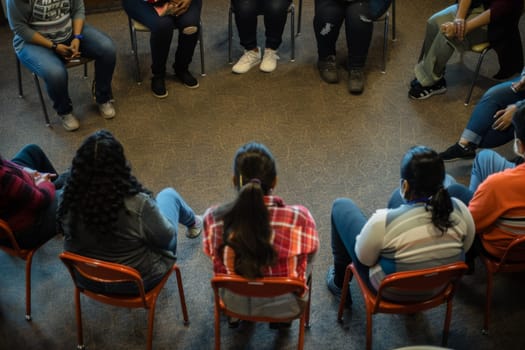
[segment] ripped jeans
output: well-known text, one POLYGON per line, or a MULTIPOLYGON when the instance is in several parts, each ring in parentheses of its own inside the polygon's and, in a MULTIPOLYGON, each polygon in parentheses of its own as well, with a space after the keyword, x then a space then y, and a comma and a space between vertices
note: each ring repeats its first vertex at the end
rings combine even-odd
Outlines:
POLYGON ((365 65, 373 31, 373 21, 367 18, 369 17, 368 1, 356 1, 350 2, 342 0, 315 0, 314 30, 317 42, 318 52, 319 59, 325 58, 331 55, 336 55, 336 44, 343 21, 345 22, 346 37, 348 53, 348 64, 349 68, 361 68, 365 65))

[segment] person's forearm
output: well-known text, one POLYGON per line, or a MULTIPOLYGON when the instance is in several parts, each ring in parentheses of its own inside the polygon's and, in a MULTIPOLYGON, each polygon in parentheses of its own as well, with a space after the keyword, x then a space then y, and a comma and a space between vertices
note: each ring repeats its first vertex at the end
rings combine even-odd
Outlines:
POLYGON ((54 44, 54 42, 40 34, 39 32, 35 32, 31 40, 31 43, 42 46, 46 48, 52 49, 54 44))
POLYGON ((490 23, 491 13, 490 9, 489 9, 474 17, 470 19, 466 22, 466 33, 468 33, 473 30, 480 27, 487 25, 490 23))
POLYGON ((459 19, 465 19, 467 15, 471 4, 471 0, 459 0, 458 5, 458 9, 456 13, 456 18, 459 19))
POLYGON ((73 22, 73 35, 80 35, 82 32, 83 27, 84 23, 84 19, 80 19, 74 19, 73 22))

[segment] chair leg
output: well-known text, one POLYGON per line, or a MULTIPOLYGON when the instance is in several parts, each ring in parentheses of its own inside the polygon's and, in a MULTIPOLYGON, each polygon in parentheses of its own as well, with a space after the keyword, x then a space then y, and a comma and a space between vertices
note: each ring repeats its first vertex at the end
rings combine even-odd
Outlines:
POLYGON ((308 282, 309 291, 308 292, 308 299, 307 303, 305 307, 305 325, 303 325, 307 328, 310 328, 310 314, 311 300, 312 290, 312 286, 311 275, 308 282))
POLYGON ((291 4, 290 9, 290 20, 291 40, 291 60, 289 61, 294 62, 295 60, 295 8, 293 4, 291 4))
POLYGON ((450 296, 448 302, 447 300, 446 313, 444 324, 442 339, 442 346, 444 347, 446 346, 448 341, 448 337, 451 319, 452 307, 452 296, 450 296))
POLYGON ((21 69, 21 65, 20 61, 17 56, 16 58, 17 68, 18 87, 19 93, 19 97, 23 97, 23 89, 22 82, 21 69))
POLYGON ((228 25, 228 63, 231 64, 233 63, 232 56, 232 50, 233 30, 233 19, 232 21, 233 13, 233 9, 230 4, 229 12, 228 25))
POLYGON ((200 23, 199 34, 199 42, 200 52, 201 72, 201 76, 206 76, 205 68, 204 53, 203 34, 203 28, 202 23, 200 23))
POLYGON ((345 275, 342 289, 340 302, 338 311, 337 320, 342 323, 342 317, 344 309, 347 296, 349 292, 349 286, 350 280, 353 275, 350 265, 348 265, 345 272, 345 275))
POLYGON ((132 52, 134 55, 136 71, 136 81, 139 86, 142 82, 140 71, 139 58, 138 59, 137 38, 136 31, 133 26, 131 17, 128 17, 128 22, 130 33, 131 44, 132 52))
POLYGON ((77 349, 80 350, 85 349, 85 346, 83 340, 83 334, 82 323, 81 310, 80 293, 79 289, 75 286, 75 303, 76 311, 77 333, 77 344, 78 342, 77 349))
POLYGON ((372 348, 372 315, 372 310, 370 310, 367 306, 366 314, 367 312, 367 316, 366 327, 367 327, 366 332, 366 350, 371 350, 372 348))
POLYGON ((392 9, 392 41, 396 41, 397 37, 396 39, 396 2, 397 1, 393 0, 391 5, 392 9))
POLYGON ((32 260, 34 252, 33 250, 28 256, 26 260, 26 272, 25 270, 26 278, 26 313, 25 318, 28 322, 32 320, 31 313, 31 274, 32 260))
POLYGON ((88 65, 86 62, 84 65, 84 74, 83 78, 86 79, 88 78, 88 65))
POLYGON ((383 52, 382 71, 383 74, 386 73, 386 62, 387 58, 388 40, 388 33, 389 19, 389 15, 388 11, 385 15, 384 26, 384 33, 383 52))
POLYGON ((466 106, 469 104, 473 90, 475 84, 479 75, 479 71, 484 58, 486 53, 488 52, 489 48, 485 48, 481 53, 478 60, 474 74, 471 86, 470 87, 469 92, 465 100, 464 105, 466 106))
POLYGON ((152 350, 153 334, 154 321, 155 311, 155 300, 151 306, 150 304, 150 307, 148 315, 148 325, 147 350, 152 350))
POLYGON ((302 10, 303 0, 299 0, 298 11, 297 27, 297 31, 296 36, 297 36, 301 35, 301 30, 302 14, 302 10))
POLYGON ((35 84, 38 92, 46 123, 46 126, 50 127, 50 122, 49 117, 46 106, 44 98, 42 92, 38 76, 34 73, 32 73, 35 84))
POLYGON ((175 270, 178 288, 180 299, 182 311, 183 313, 184 325, 189 325, 189 321, 186 304, 183 285, 180 270, 176 265, 175 270))
POLYGON ((492 297, 493 283, 493 272, 488 269, 487 264, 485 264, 487 271, 487 276, 486 281, 487 279, 486 295, 485 306, 484 325, 482 330, 482 334, 487 335, 488 335, 489 331, 488 332, 489 326, 490 310, 492 297))
POLYGON ((220 332, 221 334, 220 325, 220 313, 217 305, 217 301, 215 301, 216 304, 214 308, 214 317, 215 323, 214 321, 215 337, 215 350, 220 350, 220 332))
POLYGON ((304 346, 305 326, 306 313, 305 313, 301 316, 299 326, 299 337, 297 349, 299 350, 303 350, 304 346))

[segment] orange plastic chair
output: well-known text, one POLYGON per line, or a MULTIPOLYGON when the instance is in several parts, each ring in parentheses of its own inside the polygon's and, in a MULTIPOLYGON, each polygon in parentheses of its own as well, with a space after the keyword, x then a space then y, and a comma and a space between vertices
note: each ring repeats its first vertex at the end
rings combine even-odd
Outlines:
POLYGON ((227 305, 225 305, 219 294, 220 289, 227 289, 234 293, 244 296, 259 297, 274 297, 290 293, 294 293, 298 295, 304 295, 307 291, 308 297, 305 307, 300 315, 299 336, 298 349, 303 349, 304 345, 304 333, 305 327, 309 327, 310 306, 311 292, 311 277, 307 286, 303 281, 294 278, 282 277, 269 277, 250 280, 236 275, 230 275, 218 274, 211 279, 211 284, 214 292, 215 304, 215 349, 220 350, 220 314, 222 313, 228 316, 244 320, 255 322, 289 322, 299 317, 283 318, 258 316, 239 314, 228 309, 227 305))
POLYGON ((367 312, 366 349, 370 350, 372 346, 372 315, 377 313, 408 314, 423 311, 447 302, 446 314, 443 331, 442 346, 446 346, 451 318, 452 306, 452 301, 458 282, 469 267, 463 262, 459 262, 432 268, 403 272, 399 272, 386 276, 379 287, 377 294, 368 288, 367 284, 362 280, 353 264, 347 265, 338 314, 338 321, 341 321, 349 286, 350 278, 354 275, 362 292, 367 312), (401 294, 402 292, 434 295, 427 299, 398 302, 389 300, 383 295, 391 291, 401 294))
POLYGON ((156 287, 145 293, 143 282, 140 274, 136 269, 120 264, 107 262, 82 256, 69 252, 63 252, 59 257, 69 270, 75 285, 75 296, 78 344, 77 349, 86 349, 83 340, 80 294, 81 293, 100 302, 111 305, 132 308, 144 308, 149 310, 148 323, 148 338, 147 349, 152 350, 152 342, 155 306, 159 294, 173 271, 175 271, 176 275, 184 321, 185 326, 189 324, 188 316, 180 271, 176 264, 170 269, 156 287), (88 279, 96 282, 109 283, 132 282, 136 284, 139 291, 139 295, 121 295, 96 293, 79 287, 76 278, 76 273, 88 279))
POLYGON ((11 256, 18 257, 26 261, 26 267, 25 271, 26 277, 26 313, 25 317, 27 321, 31 321, 31 273, 32 259, 34 254, 42 245, 29 249, 24 249, 20 248, 12 231, 10 227, 6 221, 0 219, 0 238, 9 240, 11 246, 0 245, 0 249, 4 251, 11 256))
POLYGON ((486 268, 487 280, 486 300, 485 305, 484 327, 482 331, 483 334, 488 334, 488 330, 490 313, 490 306, 492 297, 493 281, 493 275, 498 272, 516 272, 525 271, 525 257, 523 253, 525 250, 525 235, 514 239, 509 245, 500 259, 495 258, 488 255, 482 251, 480 254, 481 259, 486 268))

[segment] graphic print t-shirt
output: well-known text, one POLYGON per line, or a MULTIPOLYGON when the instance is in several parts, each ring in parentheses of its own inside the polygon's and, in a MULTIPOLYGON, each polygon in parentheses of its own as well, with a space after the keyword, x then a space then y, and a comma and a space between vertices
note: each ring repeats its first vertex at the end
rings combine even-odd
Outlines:
POLYGON ((33 8, 33 12, 29 23, 32 28, 47 38, 57 43, 62 43, 71 37, 72 31, 71 5, 69 0, 34 0, 33 8))

